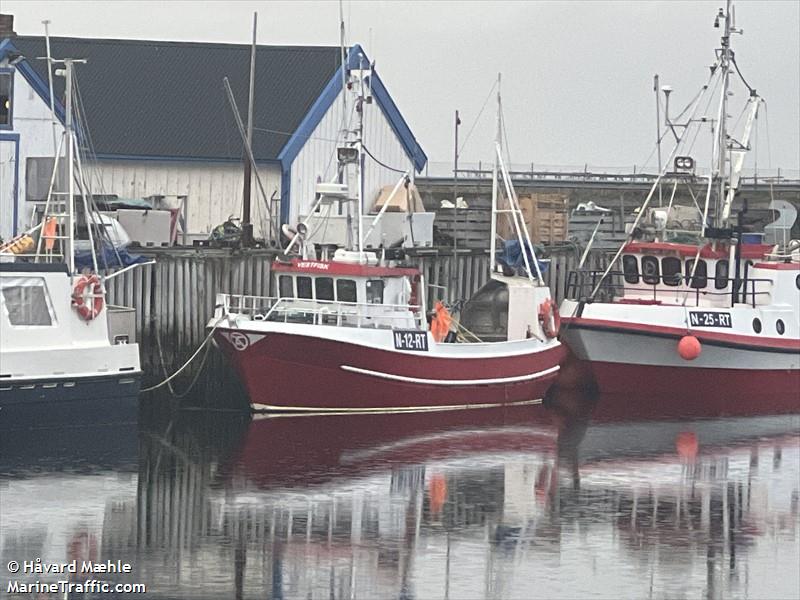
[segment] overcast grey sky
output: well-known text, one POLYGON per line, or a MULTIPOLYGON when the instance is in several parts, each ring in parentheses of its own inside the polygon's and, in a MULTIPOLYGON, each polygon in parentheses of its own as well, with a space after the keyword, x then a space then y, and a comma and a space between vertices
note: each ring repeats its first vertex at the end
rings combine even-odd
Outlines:
MULTIPOLYGON (((639 166, 651 155, 655 140, 655 102, 651 82, 655 73, 674 88, 674 106, 687 104, 705 80, 721 35, 712 26, 716 10, 725 0, 699 1, 409 2, 345 2, 344 6, 349 42, 363 45, 432 162, 453 161, 453 110, 462 111, 462 141, 472 126, 499 71, 503 72, 503 99, 512 162, 548 165, 639 166)), ((259 12, 259 44, 338 45, 338 2, 175 1, 53 2, 3 0, 2 12, 14 14, 18 34, 42 34, 42 19, 51 19, 51 35, 250 43, 253 11, 259 12)), ((769 152, 764 118, 760 119, 758 168, 800 169, 800 1, 739 0, 736 4, 737 25, 745 31, 733 41, 744 76, 768 102, 769 152)), ((490 156, 495 104, 490 103, 464 148, 461 161, 485 160, 490 156)))

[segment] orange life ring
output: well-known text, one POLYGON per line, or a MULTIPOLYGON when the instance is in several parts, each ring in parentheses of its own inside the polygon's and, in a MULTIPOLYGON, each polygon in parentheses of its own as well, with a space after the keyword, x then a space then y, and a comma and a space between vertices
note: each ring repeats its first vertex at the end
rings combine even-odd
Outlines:
POLYGON ((552 298, 548 298, 539 305, 538 312, 538 317, 545 335, 550 339, 557 337, 560 329, 560 316, 556 302, 552 298))
POLYGON ((102 286, 97 275, 93 274, 89 276, 83 275, 74 286, 72 296, 72 305, 77 311, 80 317, 87 321, 90 321, 99 315, 103 308, 104 302, 102 286))

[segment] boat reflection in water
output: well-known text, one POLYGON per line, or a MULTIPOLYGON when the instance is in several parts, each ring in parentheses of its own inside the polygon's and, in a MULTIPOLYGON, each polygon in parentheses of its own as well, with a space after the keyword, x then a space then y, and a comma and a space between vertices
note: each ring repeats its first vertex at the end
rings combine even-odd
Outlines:
MULTIPOLYGON (((510 598, 692 596, 791 597, 800 591, 797 571, 800 476, 800 416, 706 419, 690 421, 591 422, 587 416, 519 410, 473 411, 394 415, 278 417, 254 420, 182 413, 162 420, 145 418, 138 455, 138 475, 128 476, 126 489, 94 487, 59 519, 42 517, 45 529, 81 523, 100 560, 119 558, 135 564, 129 580, 148 584, 148 597, 238 598, 510 598)), ((55 469, 49 473, 11 472, 3 486, 3 560, 17 560, 24 549, 45 548, 54 561, 68 552, 69 535, 42 531, 24 541, 16 532, 29 516, 22 491, 33 482, 62 477, 55 469), (8 506, 7 489, 16 489, 8 506), (7 540, 16 540, 12 557, 7 540)))

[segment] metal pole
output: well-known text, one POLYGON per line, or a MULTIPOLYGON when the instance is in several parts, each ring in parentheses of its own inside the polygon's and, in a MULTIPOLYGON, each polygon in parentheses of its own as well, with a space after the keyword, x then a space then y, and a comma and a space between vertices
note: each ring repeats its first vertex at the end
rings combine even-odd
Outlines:
MULTIPOLYGON (((498 159, 497 152, 495 152, 492 180, 492 205, 490 227, 490 238, 489 242, 490 262, 489 266, 491 275, 495 269, 495 250, 497 231, 497 225, 496 221, 498 214, 497 199, 498 201, 498 159)), ((497 86, 497 113, 496 142, 499 146, 501 136, 500 106, 501 98, 500 93, 501 75, 502 74, 498 73, 497 86)))
POLYGON ((49 93, 51 120, 53 132, 54 153, 57 149, 58 144, 57 135, 57 126, 58 128, 54 105, 54 95, 52 69, 52 59, 49 34, 49 20, 44 20, 43 23, 45 30, 46 53, 48 77, 49 93))
POLYGON ((72 108, 72 73, 73 65, 71 60, 65 60, 66 80, 66 138, 68 146, 67 150, 68 170, 68 198, 69 230, 67 242, 67 262, 71 276, 75 272, 74 249, 74 235, 75 225, 74 202, 74 150, 73 131, 72 108))
MULTIPOLYGON (((657 140, 657 149, 658 171, 661 174, 662 167, 661 144, 660 121, 659 85, 659 76, 657 73, 654 77, 654 90, 656 102, 657 140)), ((662 207, 662 187, 659 183, 659 207, 662 207)))
MULTIPOLYGON (((455 112, 454 139, 454 168, 453 172, 454 176, 453 191, 453 239, 453 254, 455 259, 457 248, 457 196, 458 178, 458 129, 461 122, 459 116, 459 112, 457 109, 455 112)), ((456 276, 456 271, 454 268, 453 273, 454 281, 456 276)))
MULTIPOLYGON (((244 163, 243 208, 242 229, 242 237, 241 242, 243 246, 248 246, 252 245, 253 237, 253 228, 251 222, 251 195, 252 173, 252 164, 245 152, 244 163)), ((247 135, 247 144, 252 150, 254 94, 255 64, 256 56, 257 28, 257 12, 254 12, 253 23, 253 39, 251 49, 248 106, 247 135)))

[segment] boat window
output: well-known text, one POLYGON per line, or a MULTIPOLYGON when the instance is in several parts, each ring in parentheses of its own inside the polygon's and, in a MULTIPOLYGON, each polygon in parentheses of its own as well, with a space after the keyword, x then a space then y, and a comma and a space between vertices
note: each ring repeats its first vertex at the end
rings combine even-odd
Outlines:
POLYGON ((347 302, 356 303, 357 301, 356 283, 354 280, 346 279, 337 279, 336 284, 336 291, 337 301, 342 302, 347 302))
POLYGON ((15 278, 2 282, 2 290, 3 302, 8 319, 12 326, 53 326, 54 317, 43 278, 27 278, 15 278))
POLYGON ((310 299, 312 298, 312 282, 310 277, 303 276, 299 276, 296 278, 297 286, 297 298, 310 299))
POLYGON ((696 268, 694 267, 695 259, 687 259, 685 263, 685 276, 687 282, 691 278, 692 270, 695 272, 694 277, 691 281, 690 287, 697 289, 701 289, 707 287, 707 264, 705 260, 698 260, 696 268))
POLYGON ((366 297, 367 303, 373 304, 383 304, 384 286, 384 281, 380 280, 368 280, 366 283, 366 297))
POLYGON ((666 257, 662 259, 662 265, 663 281, 665 285, 672 286, 678 286, 681 282, 681 262, 679 258, 673 257, 666 257))
POLYGON ((724 259, 717 261, 715 271, 715 289, 724 289, 728 286, 729 280, 729 261, 724 259))
POLYGON ((642 268, 642 279, 646 284, 655 285, 659 283, 660 276, 659 267, 659 262, 657 258, 653 256, 645 256, 641 258, 642 268))
POLYGON ((333 279, 329 277, 317 277, 315 280, 315 294, 316 300, 330 301, 334 301, 334 294, 333 279))
POLYGON ((293 280, 292 276, 286 275, 280 275, 279 278, 279 297, 284 298, 290 298, 294 297, 293 280))
POLYGON ((639 282, 639 271, 637 258, 633 255, 625 255, 623 258, 623 266, 624 278, 626 283, 635 284, 639 282))

